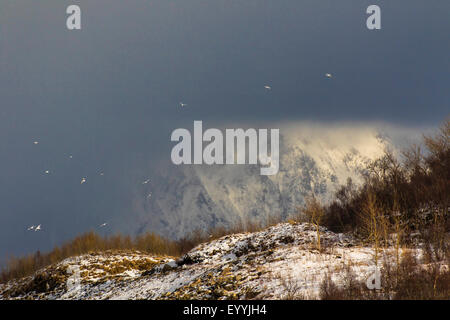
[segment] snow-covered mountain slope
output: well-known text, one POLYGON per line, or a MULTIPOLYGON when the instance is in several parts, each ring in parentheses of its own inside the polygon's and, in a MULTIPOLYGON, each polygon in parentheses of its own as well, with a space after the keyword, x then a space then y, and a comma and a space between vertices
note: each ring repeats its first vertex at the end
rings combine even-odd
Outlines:
POLYGON ((137 252, 110 252, 89 254, 67 259, 55 265, 42 269, 32 276, 0 285, 0 299, 253 299, 280 299, 296 297, 317 299, 322 280, 329 275, 339 286, 351 271, 356 279, 365 281, 373 272, 373 249, 360 245, 348 235, 331 233, 322 227, 321 231, 322 245, 325 251, 321 252, 315 249, 316 233, 314 226, 309 224, 292 222, 279 224, 255 233, 244 233, 225 236, 221 238, 198 246, 179 259, 163 256, 149 255, 137 252))
POLYGON ((170 169, 161 170, 158 176, 152 177, 151 182, 137 192, 132 215, 123 222, 129 224, 128 232, 139 233, 146 231, 154 231, 169 237, 178 238, 193 230, 200 229, 205 230, 216 227, 228 227, 249 221, 266 223, 272 215, 284 219, 296 213, 299 206, 303 205, 305 197, 313 193, 327 201, 339 185, 346 183, 347 178, 352 178, 355 183, 361 180, 361 173, 368 162, 380 156, 386 147, 393 146, 387 137, 382 138, 376 129, 369 127, 362 127, 353 129, 313 127, 304 128, 300 126, 281 129, 280 154, 280 166, 278 174, 271 176, 260 175, 259 165, 191 165, 171 166, 170 169))

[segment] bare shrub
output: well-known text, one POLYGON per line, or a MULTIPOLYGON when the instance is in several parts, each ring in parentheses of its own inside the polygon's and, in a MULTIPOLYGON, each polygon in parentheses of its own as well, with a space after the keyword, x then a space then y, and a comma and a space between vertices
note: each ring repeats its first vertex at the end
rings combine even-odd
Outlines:
POLYGON ((304 300, 305 298, 304 294, 301 291, 302 288, 297 279, 291 275, 283 276, 280 273, 277 277, 277 278, 281 285, 283 289, 284 294, 282 295, 281 299, 286 300, 304 300))
POLYGON ((320 227, 323 221, 324 215, 324 211, 323 207, 317 198, 313 196, 312 196, 308 198, 307 197, 305 206, 302 211, 308 219, 315 227, 316 228, 317 240, 316 244, 319 251, 321 251, 320 227))

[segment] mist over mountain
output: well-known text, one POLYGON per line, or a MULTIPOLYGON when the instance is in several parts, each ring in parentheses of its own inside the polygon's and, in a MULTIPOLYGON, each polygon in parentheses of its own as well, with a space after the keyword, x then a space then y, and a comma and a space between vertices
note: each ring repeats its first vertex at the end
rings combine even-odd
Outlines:
POLYGON ((410 142, 420 137, 420 131, 382 126, 356 124, 324 125, 308 123, 299 124, 283 124, 280 128, 280 166, 278 174, 271 176, 260 175, 260 167, 256 165, 190 165, 170 166, 163 168, 152 178, 150 183, 136 192, 131 216, 124 223, 131 233, 137 234, 147 231, 153 231, 174 238, 179 238, 194 230, 205 230, 215 227, 230 227, 237 223, 256 222, 265 222, 272 216, 286 218, 296 213, 298 207, 304 204, 305 197, 313 193, 326 201, 330 199, 337 187, 350 178, 356 183, 361 182, 363 171, 367 164, 381 155, 386 147, 398 154, 400 148, 396 147, 406 141, 410 142))

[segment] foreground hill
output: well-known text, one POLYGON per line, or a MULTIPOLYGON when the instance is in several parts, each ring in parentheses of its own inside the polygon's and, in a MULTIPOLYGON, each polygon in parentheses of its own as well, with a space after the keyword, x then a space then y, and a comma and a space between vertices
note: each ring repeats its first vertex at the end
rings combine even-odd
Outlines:
MULTIPOLYGON (((313 299, 318 298, 325 279, 329 279, 338 285, 344 285, 351 275, 352 280, 365 282, 367 278, 373 274, 373 248, 362 245, 347 235, 334 233, 322 228, 321 234, 323 253, 315 249, 316 233, 314 226, 307 223, 292 223, 279 224, 258 232, 228 235, 208 243, 201 244, 179 259, 173 257, 149 255, 138 252, 109 251, 102 253, 95 253, 69 258, 57 264, 45 268, 28 277, 18 280, 14 280, 0 286, 0 299, 254 299, 285 299, 302 298, 313 299)), ((420 256, 421 250, 408 250, 420 256)))

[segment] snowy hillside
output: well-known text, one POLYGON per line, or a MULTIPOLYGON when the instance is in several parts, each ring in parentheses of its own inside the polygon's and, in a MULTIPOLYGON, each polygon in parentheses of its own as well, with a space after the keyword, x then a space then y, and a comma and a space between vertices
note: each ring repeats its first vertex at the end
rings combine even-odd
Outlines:
POLYGON ((229 235, 205 244, 200 245, 178 260, 170 257, 148 255, 137 252, 115 252, 95 253, 67 259, 62 262, 39 271, 33 276, 0 285, 0 298, 5 299, 209 299, 285 299, 293 296, 312 299, 317 298, 321 282, 328 274, 339 286, 349 271, 354 273, 355 279, 366 280, 373 271, 373 249, 359 245, 351 237, 341 234, 336 234, 323 229, 321 237, 326 251, 321 253, 315 249, 316 234, 313 225, 290 222, 276 225, 259 232, 229 235))

